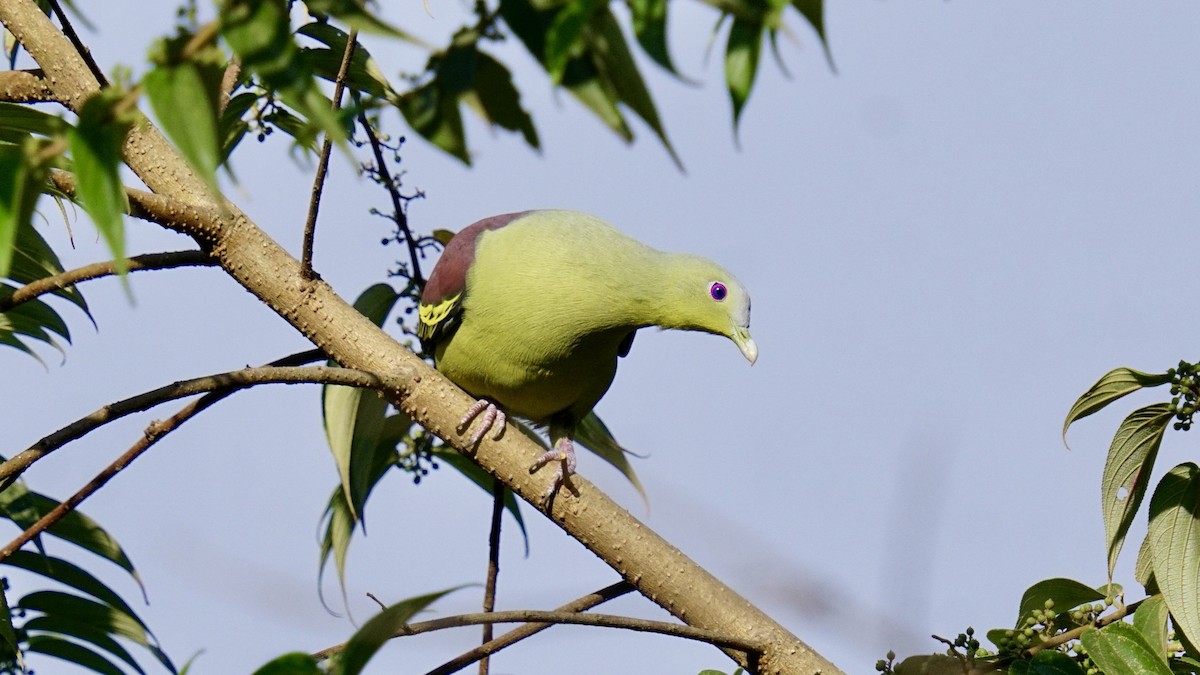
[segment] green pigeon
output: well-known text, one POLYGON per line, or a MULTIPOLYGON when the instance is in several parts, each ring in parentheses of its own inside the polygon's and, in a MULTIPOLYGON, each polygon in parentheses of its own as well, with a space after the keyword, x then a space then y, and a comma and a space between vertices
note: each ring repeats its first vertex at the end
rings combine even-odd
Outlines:
POLYGON ((759 351, 749 332, 751 300, 745 288, 725 269, 702 257, 657 251, 631 238, 594 216, 566 210, 536 210, 489 217, 464 228, 447 245, 424 288, 420 304, 418 336, 440 372, 479 400, 462 416, 458 433, 464 433, 478 417, 479 421, 469 441, 474 446, 493 428, 495 439, 502 435, 508 413, 548 427, 552 448, 530 467, 531 473, 554 461, 559 467, 546 495, 548 499, 575 471, 574 435, 576 427, 604 395, 614 379, 618 358, 628 354, 637 330, 644 327, 703 331, 730 338, 753 365, 759 351))

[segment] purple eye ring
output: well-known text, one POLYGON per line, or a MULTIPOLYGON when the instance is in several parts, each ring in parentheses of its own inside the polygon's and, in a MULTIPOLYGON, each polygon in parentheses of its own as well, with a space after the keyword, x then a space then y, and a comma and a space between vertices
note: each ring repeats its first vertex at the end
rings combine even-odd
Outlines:
POLYGON ((713 282, 710 286, 710 296, 716 301, 721 302, 727 297, 727 289, 725 285, 720 282, 713 282))

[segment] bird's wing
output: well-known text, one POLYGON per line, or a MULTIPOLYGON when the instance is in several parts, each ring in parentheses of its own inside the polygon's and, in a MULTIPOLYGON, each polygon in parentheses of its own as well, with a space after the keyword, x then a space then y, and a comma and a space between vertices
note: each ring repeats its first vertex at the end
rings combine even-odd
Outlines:
POLYGON ((478 221, 459 232, 446 247, 424 288, 418 309, 419 323, 417 333, 425 350, 430 353, 434 351, 436 344, 449 338, 454 332, 462 318, 463 302, 467 292, 467 277, 474 260, 479 236, 484 232, 501 228, 527 214, 528 211, 495 216, 478 221))

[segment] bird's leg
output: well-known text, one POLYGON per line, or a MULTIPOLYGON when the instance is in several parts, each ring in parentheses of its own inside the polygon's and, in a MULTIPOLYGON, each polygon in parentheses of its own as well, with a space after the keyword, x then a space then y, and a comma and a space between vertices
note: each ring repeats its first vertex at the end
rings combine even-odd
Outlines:
POLYGON ((479 399, 469 408, 459 422, 457 430, 460 434, 464 432, 476 418, 482 414, 479 424, 470 438, 470 445, 477 445, 490 429, 496 429, 492 439, 498 440, 502 436, 506 422, 506 414, 492 402, 485 399, 479 399))
POLYGON ((547 464, 555 461, 559 462, 554 479, 542 499, 547 500, 565 483, 574 493, 574 489, 570 482, 570 477, 575 473, 576 457, 572 439, 567 434, 557 438, 554 442, 553 449, 540 456, 530 468, 530 474, 534 473, 547 464))

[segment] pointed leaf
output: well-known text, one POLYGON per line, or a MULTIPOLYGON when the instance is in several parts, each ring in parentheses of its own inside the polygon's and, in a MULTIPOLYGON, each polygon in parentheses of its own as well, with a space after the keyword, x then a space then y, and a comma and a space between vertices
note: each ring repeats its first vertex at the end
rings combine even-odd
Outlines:
POLYGON ((122 146, 131 124, 117 110, 119 92, 105 92, 93 96, 85 102, 80 112, 78 125, 68 134, 69 146, 73 161, 80 201, 111 250, 119 273, 124 273, 125 246, 124 215, 128 210, 127 196, 119 174, 122 161, 122 146))
POLYGON ((357 524, 357 520, 346 499, 343 487, 339 485, 333 492, 322 517, 323 536, 319 554, 318 589, 324 605, 329 608, 324 599, 322 581, 330 556, 333 556, 340 590, 344 605, 346 604, 345 565, 349 544, 357 524))
MULTIPOLYGON (((299 27, 296 34, 305 36, 324 44, 326 49, 304 48, 303 51, 319 77, 335 82, 344 56, 348 37, 347 33, 327 23, 312 22, 299 27)), ((393 100, 398 96, 382 69, 361 43, 357 43, 352 55, 345 82, 352 89, 363 92, 375 97, 393 100)))
POLYGON ((1073 404, 1064 422, 1063 429, 1064 443, 1068 427, 1074 422, 1095 413, 1114 401, 1141 388, 1157 386, 1171 382, 1172 374, 1150 374, 1123 367, 1110 371, 1101 378, 1073 404))
POLYGON ((406 625, 411 618, 442 597, 465 586, 458 586, 453 588, 408 599, 390 606, 375 616, 350 638, 341 657, 339 675, 358 675, 378 649, 406 625))
MULTIPOLYGON (((17 230, 15 248, 9 278, 16 282, 26 284, 36 280, 61 274, 64 270, 60 260, 35 227, 31 223, 17 230)), ((74 285, 51 292, 55 296, 63 298, 71 302, 81 309, 91 319, 91 315, 88 306, 81 293, 74 285)))
POLYGON ((26 228, 33 228, 30 222, 40 191, 39 187, 40 181, 39 172, 32 166, 24 151, 20 147, 0 144, 0 278, 9 276, 12 264, 19 231, 26 228))
POLYGON ((1138 630, 1128 623, 1115 622, 1099 630, 1087 630, 1080 637, 1088 655, 1097 666, 1104 671, 1111 674, 1134 673, 1141 675, 1171 675, 1171 671, 1165 660, 1158 655, 1138 630))
POLYGON ((299 652, 294 652, 277 657, 255 671, 252 675, 322 675, 324 672, 310 654, 299 652))
POLYGON ((121 669, 96 652, 90 649, 64 639, 46 635, 30 637, 28 651, 53 656, 69 663, 84 667, 102 675, 125 675, 121 669))
POLYGON ((1142 634, 1148 643, 1165 662, 1171 653, 1168 648, 1168 609, 1164 600, 1160 597, 1151 597, 1142 601, 1134 614, 1133 624, 1142 634))
POLYGON ((488 123, 510 131, 519 131, 528 145, 536 149, 541 146, 532 118, 528 112, 521 107, 520 94, 513 83, 510 71, 497 60, 483 52, 477 52, 474 88, 468 95, 466 99, 488 123))
POLYGON ((1200 467, 1190 462, 1175 466, 1158 484, 1151 499, 1149 533, 1155 577, 1172 616, 1183 633, 1190 636, 1200 635, 1200 518, 1200 467))
POLYGON ((643 50, 658 64, 673 75, 680 76, 672 62, 667 45, 666 23, 668 0, 627 0, 635 35, 643 50))
POLYGON ((444 151, 457 158, 465 164, 470 165, 470 158, 467 152, 465 137, 461 115, 455 97, 447 95, 442 91, 438 79, 408 92, 399 99, 398 107, 411 128, 423 137, 444 151))
POLYGON ((0 102, 0 129, 26 134, 31 133, 47 137, 59 135, 66 131, 70 126, 64 119, 56 115, 50 114, 30 106, 8 102, 0 102))
POLYGON ((579 55, 583 48, 583 36, 585 27, 601 3, 600 0, 570 0, 557 12, 545 35, 545 51, 543 61, 552 81, 556 84, 560 83, 567 63, 570 59, 579 55))
POLYGON ((818 36, 831 69, 835 69, 834 64, 825 29, 823 0, 791 0, 792 5, 810 24, 818 36))
POLYGON ((728 38, 725 60, 725 72, 727 86, 733 107, 733 123, 736 134, 741 113, 749 97, 757 71, 762 45, 763 24, 735 16, 728 38))
POLYGON ((1147 535, 1143 540, 1138 553, 1135 563, 1135 570, 1134 574, 1135 580, 1142 584, 1148 595, 1157 592, 1157 585, 1153 580, 1153 562, 1149 536, 1147 535))
POLYGON ((366 3, 361 0, 305 0, 305 4, 310 11, 316 14, 333 16, 348 25, 361 31, 381 34, 422 45, 424 42, 401 30, 383 21, 366 9, 366 3))
POLYGON ((1151 471, 1166 428, 1173 416, 1169 404, 1161 403, 1141 408, 1128 416, 1118 429, 1109 451, 1102 477, 1102 505, 1105 525, 1108 556, 1108 573, 1110 578, 1129 528, 1146 492, 1151 471))
POLYGON ((632 466, 629 462, 627 455, 631 453, 620 445, 600 418, 593 412, 589 412, 576 428, 575 435, 576 441, 613 466, 625 476, 639 493, 648 507, 648 498, 643 486, 638 479, 632 466))
POLYGON ((678 167, 682 168, 682 164, 668 138, 648 89, 633 58, 618 22, 607 7, 603 7, 596 14, 592 31, 589 35, 589 45, 595 54, 601 76, 605 78, 619 100, 633 110, 655 133, 678 167))
POLYGON ((12 553, 0 563, 12 566, 38 574, 88 594, 101 601, 123 612, 134 615, 134 610, 115 592, 86 570, 66 560, 21 549, 12 553))
POLYGON ((1071 610, 1085 603, 1089 603, 1105 599, 1105 594, 1075 580, 1064 578, 1052 578, 1035 583, 1026 590, 1021 599, 1017 623, 1017 627, 1023 627, 1024 619, 1034 611, 1044 609, 1046 600, 1053 600, 1056 613, 1061 613, 1071 610))
POLYGON ((221 159, 221 142, 218 126, 218 105, 220 78, 224 69, 223 65, 204 62, 188 61, 172 65, 162 64, 149 71, 141 82, 161 127, 178 148, 193 169, 208 185, 215 195, 219 190, 216 181, 216 171, 221 159), (215 70, 217 91, 210 85, 215 70))
POLYGON ((0 583, 0 661, 16 660, 19 652, 18 641, 13 627, 11 610, 7 599, 7 583, 0 583))
POLYGON ((67 617, 38 616, 28 620, 22 625, 22 629, 29 636, 69 637, 75 640, 89 643, 106 651, 124 662, 140 674, 144 675, 144 671, 129 652, 119 643, 105 632, 87 624, 67 617))
MULTIPOLYGON (((127 571, 141 587, 141 581, 130 560, 112 536, 89 517, 77 510, 69 512, 46 532, 85 549, 116 564, 127 571)), ((21 481, 0 492, 0 516, 12 520, 23 529, 27 528, 55 507, 59 503, 43 495, 28 490, 21 481)))

